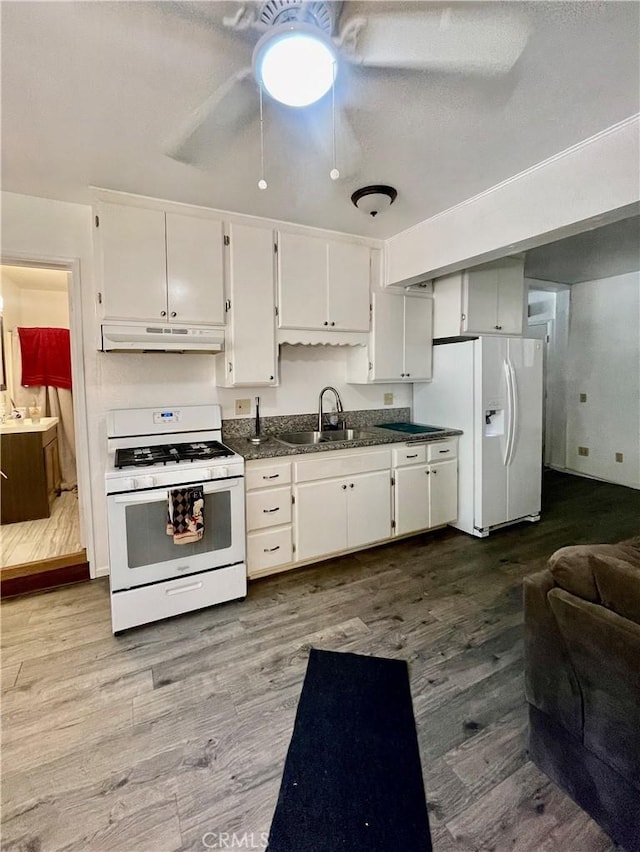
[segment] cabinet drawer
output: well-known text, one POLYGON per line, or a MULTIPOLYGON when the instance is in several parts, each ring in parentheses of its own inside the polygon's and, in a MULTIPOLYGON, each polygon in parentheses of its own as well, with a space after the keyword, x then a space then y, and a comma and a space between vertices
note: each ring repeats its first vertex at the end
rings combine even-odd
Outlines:
POLYGON ((393 463, 394 467, 423 463, 427 460, 426 444, 418 445, 399 448, 393 450, 393 463))
POLYGON ((457 441, 455 438, 450 440, 433 442, 426 445, 427 453, 427 461, 432 462, 439 461, 443 461, 456 457, 457 451, 457 441))
POLYGON ((291 519, 291 491, 290 487, 269 489, 248 493, 246 498, 247 514, 247 530, 250 531, 278 525, 290 523, 291 519))
POLYGON ((297 483, 330 478, 336 478, 380 470, 390 469, 391 453, 389 449, 370 452, 362 452, 336 451, 328 453, 322 453, 313 458, 305 459, 294 463, 294 478, 297 483))
POLYGON ((292 534, 291 525, 266 531, 250 533, 247 537, 247 555, 248 571, 251 576, 268 568, 286 564, 292 561, 292 534))
POLYGON ((290 484, 291 480, 291 465, 290 461, 273 463, 270 459, 271 463, 267 465, 260 463, 254 466, 251 462, 247 462, 245 475, 246 487, 247 491, 268 487, 290 484))

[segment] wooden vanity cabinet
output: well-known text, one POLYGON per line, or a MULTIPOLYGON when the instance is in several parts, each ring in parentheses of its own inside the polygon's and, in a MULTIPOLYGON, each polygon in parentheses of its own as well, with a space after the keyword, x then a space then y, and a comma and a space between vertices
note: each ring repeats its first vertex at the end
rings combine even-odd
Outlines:
POLYGON ((0 461, 2 470, 7 478, 0 477, 0 524, 8 524, 50 517, 52 503, 60 492, 61 484, 57 431, 57 427, 54 425, 46 431, 28 432, 19 432, 17 427, 15 433, 0 435, 0 461))

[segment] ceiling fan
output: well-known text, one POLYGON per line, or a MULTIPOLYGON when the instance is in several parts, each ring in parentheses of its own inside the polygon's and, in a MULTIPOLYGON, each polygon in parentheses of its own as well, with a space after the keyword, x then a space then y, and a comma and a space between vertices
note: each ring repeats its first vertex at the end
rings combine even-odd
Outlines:
MULTIPOLYGON (((208 143, 201 132, 205 124, 232 137, 234 130, 262 112, 262 94, 295 110, 304 110, 329 94, 344 62, 355 66, 491 76, 507 73, 523 51, 529 34, 527 23, 512 3, 484 5, 460 3, 446 5, 409 2, 338 2, 322 0, 257 0, 240 5, 235 15, 223 18, 223 26, 235 34, 253 30, 258 36, 248 65, 221 84, 186 120, 166 146, 168 156, 189 164, 198 160, 198 148, 208 143)), ((342 156, 353 168, 359 159, 360 149, 344 110, 335 104, 342 156)), ((311 140, 326 148, 325 132, 310 122, 311 140)))

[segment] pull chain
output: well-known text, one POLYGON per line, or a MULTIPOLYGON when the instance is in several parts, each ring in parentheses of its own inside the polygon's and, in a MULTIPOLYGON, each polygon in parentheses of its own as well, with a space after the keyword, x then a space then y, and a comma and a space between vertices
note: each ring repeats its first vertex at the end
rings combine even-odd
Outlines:
POLYGON ((268 186, 267 182, 264 177, 264 130, 263 107, 263 89, 261 84, 259 90, 260 116, 260 147, 261 167, 260 172, 261 176, 257 185, 260 190, 266 190, 268 186))
POLYGON ((336 64, 334 61, 332 68, 333 73, 332 74, 332 154, 333 166, 330 172, 330 176, 331 180, 338 180, 340 176, 340 173, 336 165, 336 120, 335 97, 336 64))

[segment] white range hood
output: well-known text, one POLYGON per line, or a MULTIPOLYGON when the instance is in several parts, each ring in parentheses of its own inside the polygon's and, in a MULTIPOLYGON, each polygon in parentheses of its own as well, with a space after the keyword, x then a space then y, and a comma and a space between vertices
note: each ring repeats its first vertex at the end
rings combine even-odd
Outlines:
POLYGON ((113 323, 103 323, 101 327, 101 351, 176 352, 216 353, 224 349, 224 329, 213 327, 194 327, 163 324, 151 325, 140 325, 113 323))

